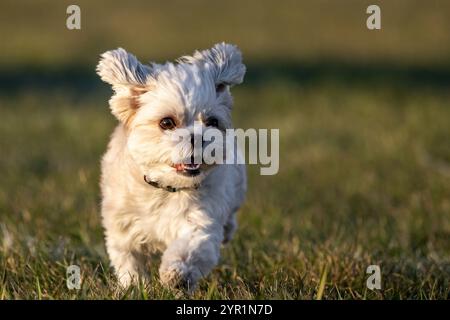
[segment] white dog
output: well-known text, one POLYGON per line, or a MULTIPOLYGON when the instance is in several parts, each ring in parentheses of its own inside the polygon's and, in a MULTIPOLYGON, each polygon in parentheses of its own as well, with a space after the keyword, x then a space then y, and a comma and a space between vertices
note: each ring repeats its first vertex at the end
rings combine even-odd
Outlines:
MULTIPOLYGON (((244 165, 232 164, 196 164, 173 160, 173 151, 177 144, 170 136, 179 128, 184 128, 193 134, 194 121, 201 122, 202 129, 217 128, 223 132, 232 126, 231 120, 232 100, 229 88, 242 82, 246 69, 242 62, 241 52, 234 46, 222 42, 210 49, 180 58, 176 63, 142 65, 133 55, 120 48, 103 54, 96 70, 102 80, 110 84, 115 92, 109 102, 112 113, 120 122, 112 135, 107 151, 102 160, 101 188, 102 192, 102 215, 108 253, 120 283, 125 286, 146 275, 148 258, 154 250, 163 252, 159 273, 162 282, 170 286, 193 290, 201 277, 207 275, 218 262, 221 244, 230 240, 236 228, 235 215, 243 201, 246 189, 246 174, 244 165)), ((193 142, 189 141, 188 145, 184 156, 193 157, 193 142)))

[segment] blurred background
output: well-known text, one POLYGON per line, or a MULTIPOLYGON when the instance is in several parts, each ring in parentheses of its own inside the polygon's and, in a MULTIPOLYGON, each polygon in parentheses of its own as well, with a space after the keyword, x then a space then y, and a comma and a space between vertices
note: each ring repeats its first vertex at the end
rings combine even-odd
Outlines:
POLYGON ((345 1, 148 1, 22 1, 2 0, 0 6, 0 299, 32 298, 174 298, 173 293, 157 284, 157 264, 154 269, 155 285, 117 293, 104 246, 99 210, 99 161, 116 121, 109 111, 107 102, 112 92, 94 73, 100 53, 120 46, 133 53, 142 61, 164 62, 223 41, 239 45, 248 69, 244 83, 233 89, 235 100, 234 116, 236 128, 280 128, 280 172, 274 176, 260 176, 258 166, 249 166, 249 191, 246 204, 239 214, 240 229, 231 246, 224 248, 221 263, 196 294, 195 298, 362 299, 449 299, 450 288, 450 2, 445 0, 345 1), (74 293, 65 287, 65 266, 79 264, 83 272, 83 289, 74 293), (381 7, 382 30, 372 32, 366 28, 366 9, 372 3, 381 7), (366 268, 372 264, 381 265, 383 290, 368 290, 366 268), (66 9, 72 3, 81 7, 81 30, 68 30, 66 9))

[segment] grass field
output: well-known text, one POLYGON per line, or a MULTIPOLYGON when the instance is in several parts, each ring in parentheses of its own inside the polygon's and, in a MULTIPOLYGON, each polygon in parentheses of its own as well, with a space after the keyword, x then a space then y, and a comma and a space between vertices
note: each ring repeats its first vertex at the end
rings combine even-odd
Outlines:
POLYGON ((234 89, 235 101, 234 117, 237 128, 280 128, 280 172, 274 176, 260 176, 258 166, 249 166, 249 191, 246 204, 239 213, 240 228, 231 244, 223 249, 221 262, 191 298, 198 299, 450 299, 450 106, 450 11, 445 1, 434 1, 425 7, 418 1, 386 3, 386 21, 380 34, 372 36, 365 28, 365 2, 349 1, 343 7, 322 1, 250 4, 233 14, 236 3, 227 3, 218 15, 216 8, 193 1, 194 13, 186 15, 184 5, 135 2, 113 8, 81 1, 82 12, 86 13, 84 29, 76 34, 54 26, 64 22, 66 4, 59 4, 62 16, 47 8, 49 1, 41 1, 27 7, 9 6, 5 1, 0 8, 6 16, 0 20, 0 31, 8 37, 0 57, 0 299, 175 299, 176 293, 158 284, 158 260, 152 269, 153 282, 149 285, 119 291, 105 251, 99 211, 99 161, 116 122, 106 106, 111 91, 95 77, 94 70, 98 53, 121 45, 143 58, 165 60, 223 40, 236 43, 242 47, 248 70, 247 82, 234 89), (81 266, 83 279, 81 291, 71 291, 66 288, 66 267, 72 264, 81 266), (373 291, 366 288, 366 268, 371 264, 381 265, 382 289, 373 291), (129 28, 120 28, 118 21, 129 21, 129 28), (149 29, 148 39, 139 31, 149 29), (331 5, 329 12, 320 9, 331 5), (223 25, 230 20, 230 29, 223 25))

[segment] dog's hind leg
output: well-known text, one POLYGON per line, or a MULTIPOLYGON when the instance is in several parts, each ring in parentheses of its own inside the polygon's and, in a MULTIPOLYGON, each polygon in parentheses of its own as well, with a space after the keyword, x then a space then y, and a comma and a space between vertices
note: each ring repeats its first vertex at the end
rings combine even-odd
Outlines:
POLYGON ((234 213, 230 214, 226 223, 224 226, 224 235, 223 244, 229 243, 228 242, 232 239, 237 228, 237 225, 236 212, 232 212, 234 213))

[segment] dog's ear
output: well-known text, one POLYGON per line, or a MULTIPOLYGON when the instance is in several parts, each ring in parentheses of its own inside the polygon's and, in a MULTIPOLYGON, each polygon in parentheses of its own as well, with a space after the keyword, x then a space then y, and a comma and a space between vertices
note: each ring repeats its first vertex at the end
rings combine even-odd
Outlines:
POLYGON ((139 106, 139 96, 148 90, 147 81, 151 75, 151 68, 140 63, 135 56, 127 52, 121 48, 114 50, 108 51, 102 54, 96 69, 97 73, 104 82, 111 84, 115 92, 109 102, 111 110, 118 120, 126 124, 129 122, 139 106))
POLYGON ((234 45, 224 43, 220 43, 215 45, 210 49, 199 52, 199 51, 194 52, 193 58, 185 57, 185 59, 192 62, 195 61, 204 61, 206 66, 210 71, 215 82, 216 88, 219 91, 224 90, 226 86, 230 86, 242 83, 246 71, 246 67, 242 62, 242 55, 239 49, 234 45))

